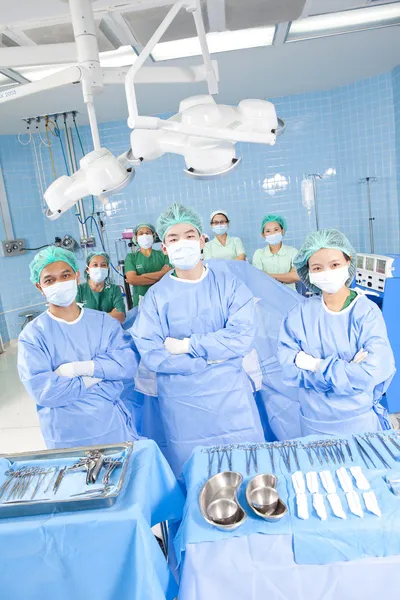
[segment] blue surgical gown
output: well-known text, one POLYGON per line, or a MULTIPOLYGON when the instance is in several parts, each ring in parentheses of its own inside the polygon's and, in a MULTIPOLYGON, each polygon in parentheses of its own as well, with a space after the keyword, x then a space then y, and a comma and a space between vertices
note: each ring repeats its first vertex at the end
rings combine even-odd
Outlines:
POLYGON ((381 312, 377 306, 364 296, 359 295, 346 310, 337 313, 328 310, 321 297, 316 296, 293 308, 286 317, 281 327, 278 345, 278 354, 282 369, 284 383, 299 388, 300 414, 302 434, 326 434, 336 435, 366 432, 390 428, 387 413, 379 401, 389 385, 395 371, 394 358, 387 335, 386 328, 381 312), (296 354, 301 351, 323 360, 316 373, 298 368, 295 364, 296 354), (361 348, 368 352, 368 358, 358 365, 350 362, 361 348))
POLYGON ((42 433, 48 448, 59 448, 103 444, 129 441, 134 438, 130 417, 120 398, 123 388, 123 380, 134 377, 137 367, 137 359, 131 347, 131 342, 117 321, 104 313, 88 309, 82 309, 81 316, 77 321, 70 323, 54 318, 45 312, 27 325, 19 336, 18 355, 18 367, 20 378, 29 394, 36 402, 42 433), (94 360, 94 377, 103 380, 86 390, 82 377, 69 378, 57 375, 55 371, 61 365, 68 362, 94 360))
POLYGON ((257 404, 267 440, 277 439, 282 440, 294 438, 301 436, 300 417, 299 390, 285 384, 282 380, 282 370, 277 358, 277 348, 280 326, 288 311, 296 305, 305 301, 302 296, 285 285, 280 283, 244 261, 218 261, 218 267, 230 271, 246 284, 257 299, 255 308, 256 314, 257 333, 254 342, 254 347, 257 353, 262 375, 262 385, 256 396, 257 404))
POLYGON ((214 266, 208 268, 204 277, 194 282, 167 275, 147 292, 131 333, 145 365, 149 370, 157 373, 158 393, 161 417, 165 431, 167 458, 177 476, 194 447, 243 442, 264 442, 263 431, 249 380, 242 367, 242 358, 252 347, 256 331, 254 301, 251 291, 232 274, 214 266), (172 355, 163 347, 166 337, 179 338, 190 338, 190 354, 172 355))

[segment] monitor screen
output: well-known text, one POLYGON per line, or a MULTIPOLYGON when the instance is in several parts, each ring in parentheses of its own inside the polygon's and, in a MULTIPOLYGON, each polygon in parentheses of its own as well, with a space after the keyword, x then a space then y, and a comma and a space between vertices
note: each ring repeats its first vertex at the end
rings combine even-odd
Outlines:
POLYGON ((374 271, 374 258, 370 257, 367 257, 366 260, 366 270, 370 271, 374 271))
POLYGON ((357 268, 362 269, 364 269, 364 257, 359 255, 358 257, 357 255, 357 268))
POLYGON ((386 262, 385 260, 377 259, 376 266, 376 272, 381 274, 385 274, 386 270, 386 262))

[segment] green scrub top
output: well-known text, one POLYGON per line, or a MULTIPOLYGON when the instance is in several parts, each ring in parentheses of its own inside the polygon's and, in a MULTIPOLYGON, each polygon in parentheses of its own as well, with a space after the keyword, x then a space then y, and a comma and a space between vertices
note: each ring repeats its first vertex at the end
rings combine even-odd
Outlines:
POLYGON ((228 235, 226 241, 226 245, 221 244, 217 237, 206 243, 203 252, 203 256, 204 260, 215 259, 220 259, 231 260, 236 259, 240 254, 245 254, 245 250, 241 239, 237 237, 232 237, 228 235))
MULTIPOLYGON (((295 248, 283 244, 278 253, 274 254, 272 253, 268 244, 267 243, 265 248, 259 249, 254 253, 252 262, 253 266, 269 274, 284 274, 288 273, 292 270, 294 259, 298 252, 295 248)), ((293 284, 285 284, 295 290, 296 286, 294 282, 293 284)))
MULTIPOLYGON (((153 250, 148 258, 140 250, 135 253, 128 254, 125 260, 125 273, 133 271, 138 275, 141 275, 160 271, 162 267, 169 264, 169 259, 167 255, 164 255, 162 251, 158 250, 153 250)), ((144 296, 152 284, 151 285, 133 286, 133 306, 137 306, 139 302, 139 297, 144 296)))
POLYGON ((342 311, 349 307, 350 305, 358 295, 354 290, 350 290, 350 293, 345 302, 341 310, 342 311))
POLYGON ((96 292, 92 290, 87 282, 79 285, 76 301, 82 304, 87 308, 109 313, 114 309, 125 314, 125 306, 121 290, 118 285, 111 283, 106 284, 101 292, 96 292))

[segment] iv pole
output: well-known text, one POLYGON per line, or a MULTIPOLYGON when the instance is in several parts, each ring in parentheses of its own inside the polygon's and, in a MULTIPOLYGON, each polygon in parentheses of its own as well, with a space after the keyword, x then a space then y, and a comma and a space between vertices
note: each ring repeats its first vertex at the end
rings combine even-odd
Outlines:
POLYGON ((370 188, 371 183, 378 182, 376 177, 369 177, 369 176, 360 179, 358 183, 367 185, 367 197, 369 216, 369 223, 370 245, 370 250, 371 254, 374 254, 374 240, 373 221, 376 219, 372 215, 371 191, 370 188))

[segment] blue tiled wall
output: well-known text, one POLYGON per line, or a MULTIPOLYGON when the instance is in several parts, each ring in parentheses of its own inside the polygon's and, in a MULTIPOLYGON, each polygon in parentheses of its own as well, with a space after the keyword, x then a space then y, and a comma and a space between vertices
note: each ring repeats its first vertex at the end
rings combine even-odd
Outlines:
POLYGON ((333 124, 336 132, 337 182, 337 198, 341 229, 348 234, 358 251, 370 251, 367 185, 358 181, 367 177, 374 177, 378 180, 370 185, 375 247, 375 253, 399 252, 399 220, 396 163, 395 128, 395 116, 393 104, 393 83, 392 72, 374 78, 361 81, 334 91, 332 97, 334 119, 333 124))
MULTIPOLYGON (((368 216, 365 186, 357 181, 366 176, 377 177, 378 181, 371 188, 373 206, 376 252, 399 252, 400 132, 400 67, 392 72, 330 91, 273 99, 277 112, 287 123, 287 130, 274 147, 243 144, 237 146, 237 154, 242 157, 242 164, 230 175, 215 181, 201 182, 191 180, 183 172, 183 159, 170 155, 138 167, 134 182, 119 194, 112 197, 106 208, 107 234, 111 252, 115 260, 115 243, 124 228, 144 220, 154 222, 161 211, 174 201, 190 205, 202 214, 209 234, 208 218, 211 211, 220 208, 228 210, 231 218, 231 233, 242 237, 249 257, 263 244, 259 229, 262 216, 268 212, 278 212, 288 218, 287 243, 299 247, 308 231, 315 228, 315 214, 308 215, 301 200, 301 179, 309 173, 325 174, 330 169, 337 173, 317 182, 320 227, 339 227, 347 233, 358 250, 369 251, 368 216), (278 173, 284 178, 284 187, 271 188, 271 182, 278 173)), ((0 136, 0 163, 3 170, 16 236, 26 238, 30 248, 54 241, 54 236, 68 234, 79 239, 78 225, 72 210, 54 223, 44 217, 35 169, 33 144, 22 146, 16 136, 0 136)), ((41 297, 29 281, 28 265, 33 256, 32 252, 18 258, 0 259, 0 332, 4 340, 16 338, 21 320, 14 309, 41 302, 41 297)), ((129 147, 129 130, 124 121, 101 124, 102 144, 118 155, 129 147)), ((58 177, 65 170, 58 140, 53 138, 54 161, 58 177)), ((52 170, 47 146, 40 145, 48 185, 52 179, 52 170)), ((88 127, 83 127, 81 131, 85 152, 91 149, 88 127)), ((37 149, 40 141, 35 135, 37 149)), ((84 200, 88 208, 91 200, 84 200)))
MULTIPOLYGON (((25 144, 29 138, 25 135, 20 138, 21 144, 16 136, 0 136, 0 163, 3 174, 15 236, 25 238, 28 248, 35 248, 54 241, 56 235, 68 233, 77 237, 76 219, 71 211, 55 222, 51 222, 44 216, 43 203, 39 189, 39 184, 35 166, 33 144, 25 144)), ((28 252, 18 257, 0 258, 0 312, 5 314, 0 315, 0 333, 4 341, 17 338, 23 319, 19 315, 25 308, 32 305, 35 310, 43 311, 42 296, 30 282, 28 265, 36 252, 28 252)), ((48 150, 35 135, 36 150, 39 162, 41 153, 45 168, 46 184, 49 185, 52 180, 51 167, 48 150)), ((57 174, 64 174, 61 152, 57 141, 54 137, 54 157, 57 174)), ((1 240, 5 233, 1 230, 1 240)))
POLYGON ((398 199, 399 211, 400 213, 400 65, 393 70, 393 93, 394 109, 395 131, 396 162, 397 182, 397 195, 398 199))

